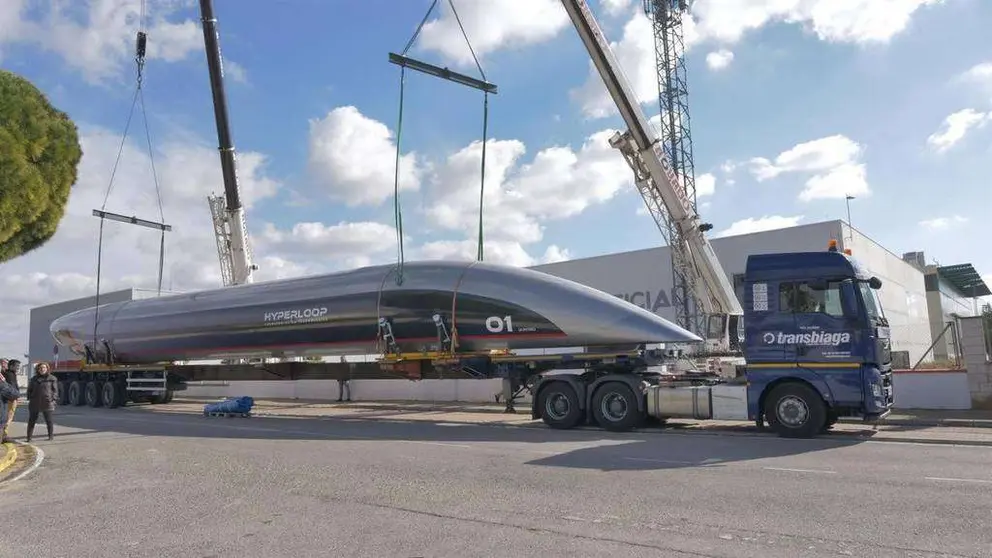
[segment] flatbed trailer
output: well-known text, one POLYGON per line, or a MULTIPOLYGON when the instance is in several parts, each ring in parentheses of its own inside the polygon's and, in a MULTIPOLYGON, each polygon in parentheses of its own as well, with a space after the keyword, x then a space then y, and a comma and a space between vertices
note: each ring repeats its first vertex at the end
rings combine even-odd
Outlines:
MULTIPOLYGON (((852 416, 868 421, 887 416, 892 404, 892 372, 870 368, 860 375, 861 381, 846 392, 838 391, 836 384, 824 385, 821 378, 832 371, 824 366, 733 366, 731 376, 703 370, 669 374, 663 365, 672 364, 673 354, 662 349, 637 349, 625 351, 590 351, 547 355, 528 355, 509 353, 450 353, 440 352, 385 355, 373 362, 261 362, 253 364, 165 364, 160 366, 84 365, 77 370, 55 369, 65 405, 117 408, 130 402, 167 403, 191 381, 274 381, 378 379, 503 379, 506 412, 515 412, 515 403, 526 391, 532 395, 531 416, 558 430, 593 424, 610 431, 628 431, 641 427, 649 418, 661 421, 673 418, 752 421, 761 429, 766 425, 782 437, 814 437, 825 431, 841 417, 852 416), (877 401, 877 408, 865 409, 865 397, 877 401)), ((849 376, 855 370, 841 364, 840 371, 849 376)))

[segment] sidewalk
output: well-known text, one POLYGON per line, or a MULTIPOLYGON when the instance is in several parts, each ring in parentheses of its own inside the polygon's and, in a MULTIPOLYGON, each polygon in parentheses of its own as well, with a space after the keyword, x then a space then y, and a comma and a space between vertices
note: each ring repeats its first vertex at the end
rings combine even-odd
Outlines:
POLYGON ((992 411, 982 410, 936 410, 914 409, 897 409, 879 424, 892 425, 935 426, 981 428, 992 428, 992 411))

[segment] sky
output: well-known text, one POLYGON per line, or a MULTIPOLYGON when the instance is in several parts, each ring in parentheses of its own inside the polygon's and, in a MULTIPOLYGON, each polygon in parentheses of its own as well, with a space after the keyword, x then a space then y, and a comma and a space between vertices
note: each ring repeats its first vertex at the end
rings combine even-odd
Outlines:
MULTIPOLYGON (((852 225, 895 253, 923 250, 930 264, 971 263, 992 282, 992 254, 980 240, 992 237, 988 175, 992 136, 992 45, 985 37, 992 3, 984 0, 696 0, 684 21, 690 114, 699 210, 716 237, 846 217, 849 194, 852 225)), ((397 135, 400 72, 387 53, 401 53, 430 6, 430 0, 214 0, 223 54, 229 112, 258 281, 397 261, 393 191, 399 185, 405 259, 476 257, 484 109, 482 92, 413 71, 406 74, 402 134, 397 135)), ((182 292, 222 285, 206 196, 224 191, 197 1, 145 0, 103 0, 1 0, 0 5, 0 67, 27 77, 77 123, 84 153, 64 220, 48 245, 0 266, 0 355, 26 353, 30 307, 95 294, 98 260, 101 292, 128 287, 157 288, 160 237, 157 231, 107 221, 100 245, 95 208, 168 223, 163 288, 182 292), (148 127, 138 111, 121 143, 136 81, 134 42, 140 24, 149 36, 141 83, 148 127)), ((607 140, 624 127, 561 4, 555 0, 453 0, 486 79, 500 88, 489 100, 483 211, 485 260, 522 266, 662 245, 663 239, 633 186, 631 171, 607 140)), ((646 114, 657 125, 659 112, 652 28, 639 0, 589 0, 646 114)), ((407 55, 478 78, 482 77, 447 1, 441 0, 407 55)))

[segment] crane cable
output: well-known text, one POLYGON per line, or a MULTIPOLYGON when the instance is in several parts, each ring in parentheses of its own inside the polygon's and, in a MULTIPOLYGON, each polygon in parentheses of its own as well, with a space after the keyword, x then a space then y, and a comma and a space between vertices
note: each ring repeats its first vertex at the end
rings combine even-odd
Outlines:
MULTIPOLYGON (((124 149, 136 105, 140 102, 145 134, 160 220, 164 223, 164 208, 160 186, 155 165, 154 154, 143 93, 143 80, 147 41, 147 35, 145 31, 146 11, 146 1, 142 0, 140 4, 140 14, 137 33, 134 59, 136 66, 135 89, 117 153, 101 208, 98 243, 93 341, 93 350, 96 351, 97 331, 99 320, 99 305, 102 270, 102 254, 104 225, 106 218, 104 212, 114 185, 114 181, 124 149)), ((158 271, 158 294, 161 295, 165 255, 165 230, 163 227, 161 231, 158 271)))
MULTIPOLYGON (((402 213, 399 198, 399 185, 405 82, 405 65, 400 66, 400 83, 394 178, 394 218, 397 231, 397 250, 398 266, 396 282, 402 285, 403 277, 404 253, 402 223, 402 213)), ((488 91, 484 90, 483 117, 483 134, 481 160, 481 175, 478 233, 477 258, 479 262, 483 260, 483 205, 485 182, 485 170, 488 127, 488 91)), ((483 81, 487 81, 483 70, 469 39, 452 0, 448 0, 448 4, 456 20, 483 81)), ((413 46, 427 21, 437 4, 438 0, 433 0, 431 5, 401 53, 404 57, 413 46)))

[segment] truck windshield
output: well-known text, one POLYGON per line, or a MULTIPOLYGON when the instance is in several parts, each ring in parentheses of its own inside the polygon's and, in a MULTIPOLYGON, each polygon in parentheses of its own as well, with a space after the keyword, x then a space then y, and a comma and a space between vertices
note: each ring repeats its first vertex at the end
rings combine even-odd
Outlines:
POLYGON ((885 323, 886 321, 881 304, 874 289, 870 287, 867 281, 858 281, 858 286, 865 305, 866 311, 870 318, 885 323))

